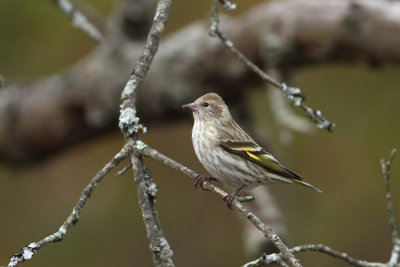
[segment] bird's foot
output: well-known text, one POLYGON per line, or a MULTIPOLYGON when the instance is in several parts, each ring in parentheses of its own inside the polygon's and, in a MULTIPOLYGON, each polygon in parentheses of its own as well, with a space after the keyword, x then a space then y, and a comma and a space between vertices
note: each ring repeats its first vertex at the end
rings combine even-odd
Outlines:
POLYGON ((237 192, 233 192, 223 197, 223 201, 227 202, 227 207, 230 209, 232 209, 232 203, 237 194, 237 192))
POLYGON ((199 184, 202 188, 204 183, 205 182, 211 182, 212 180, 216 181, 218 180, 214 178, 209 176, 199 175, 200 174, 196 175, 195 180, 195 186, 196 190, 199 184))
POLYGON ((236 190, 237 191, 232 192, 229 194, 223 197, 223 201, 226 201, 227 203, 227 207, 230 209, 232 209, 232 203, 235 198, 236 196, 238 200, 238 201, 243 202, 247 201, 251 201, 252 200, 256 197, 251 195, 243 197, 238 196, 239 191, 243 189, 246 185, 243 185, 236 190))
POLYGON ((242 196, 237 195, 237 192, 233 192, 223 197, 223 201, 226 201, 227 203, 227 207, 230 209, 232 209, 232 203, 235 197, 236 197, 239 202, 243 202, 250 201, 255 199, 255 196, 251 195, 240 197, 242 196))

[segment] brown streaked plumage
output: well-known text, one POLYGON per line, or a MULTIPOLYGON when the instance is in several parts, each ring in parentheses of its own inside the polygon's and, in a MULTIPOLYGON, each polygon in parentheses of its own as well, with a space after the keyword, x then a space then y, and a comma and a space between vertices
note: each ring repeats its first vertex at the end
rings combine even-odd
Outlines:
POLYGON ((203 176, 199 176, 196 181, 196 186, 206 181, 217 180, 234 190, 225 199, 229 208, 236 194, 246 186, 253 187, 272 182, 298 183, 320 192, 320 190, 308 183, 304 181, 302 177, 291 171, 278 162, 273 156, 260 146, 235 122, 231 116, 227 106, 220 96, 214 93, 209 93, 199 97, 195 102, 182 106, 192 110, 194 119, 194 125, 192 131, 192 140, 195 152, 199 160, 212 177, 203 176))

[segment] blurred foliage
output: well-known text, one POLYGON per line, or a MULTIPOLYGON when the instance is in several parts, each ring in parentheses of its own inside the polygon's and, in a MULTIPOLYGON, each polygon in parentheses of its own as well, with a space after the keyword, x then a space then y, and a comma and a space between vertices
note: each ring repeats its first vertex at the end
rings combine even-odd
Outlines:
MULTIPOLYGON (((282 209, 291 238, 291 245, 307 243, 323 243, 358 258, 376 261, 387 261, 391 248, 390 232, 387 221, 383 180, 378 159, 388 157, 392 147, 400 148, 400 115, 399 66, 387 66, 376 70, 360 63, 349 64, 320 65, 301 69, 289 83, 300 87, 307 96, 307 104, 321 111, 337 125, 333 134, 318 130, 311 136, 297 134, 291 147, 282 147, 276 137, 278 130, 271 117, 263 115, 270 113, 264 90, 259 90, 250 99, 250 104, 257 107, 256 114, 263 114, 256 120, 269 134, 267 140, 280 160, 325 192, 321 195, 300 186, 271 185, 282 209)), ((75 204, 84 187, 98 170, 119 150, 123 142, 122 136, 116 131, 71 148, 37 164, 14 169, 4 166, 0 168, 0 266, 8 263, 8 257, 26 245, 56 231, 75 204)), ((140 212, 137 203, 136 189, 130 172, 119 178, 114 177, 115 170, 99 186, 83 210, 80 222, 68 234, 64 242, 45 246, 34 259, 21 266, 151 266, 151 257, 140 212)), ((234 212, 228 210, 221 200, 206 192, 196 192, 190 180, 151 160, 145 161, 159 187, 157 206, 164 231, 175 253, 176 266, 237 266, 251 260, 242 252, 241 225, 234 212)), ((87 54, 95 44, 85 35, 73 27, 51 1, 1 0, 0 5, 0 71, 8 84, 21 79, 38 77, 64 69, 87 54)), ((172 123, 168 126, 148 125, 149 133, 143 136, 144 141, 166 154, 197 171, 205 172, 194 156, 190 138, 191 120, 189 114, 185 123, 172 123)), ((170 32, 193 20, 207 18, 210 1, 180 1, 173 2, 168 28, 170 32)), ((346 266, 346 264, 327 256, 309 252, 299 255, 305 266, 346 266)), ((392 186, 395 214, 399 211, 400 156, 394 159, 392 170, 392 186)), ((77 2, 82 6, 91 5, 102 15, 106 16, 111 13, 112 1, 77 2)), ((246 6, 259 1, 246 1, 246 6)), ((245 3, 238 2, 239 8, 245 3)))

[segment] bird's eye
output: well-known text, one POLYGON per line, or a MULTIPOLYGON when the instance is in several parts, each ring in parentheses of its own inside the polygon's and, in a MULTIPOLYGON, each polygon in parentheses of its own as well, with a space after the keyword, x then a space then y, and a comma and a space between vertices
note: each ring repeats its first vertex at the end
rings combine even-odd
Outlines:
POLYGON ((204 106, 202 107, 208 107, 210 105, 206 102, 205 101, 202 105, 204 106))

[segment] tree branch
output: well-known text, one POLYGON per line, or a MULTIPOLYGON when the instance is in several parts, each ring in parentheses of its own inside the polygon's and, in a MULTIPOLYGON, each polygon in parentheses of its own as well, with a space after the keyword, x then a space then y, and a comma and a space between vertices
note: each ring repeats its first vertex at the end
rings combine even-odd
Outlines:
POLYGON ((389 225, 391 229, 392 237, 393 247, 390 260, 389 261, 390 264, 393 264, 398 263, 399 259, 400 249, 400 241, 398 231, 395 223, 392 204, 390 188, 390 168, 397 149, 393 149, 389 158, 385 163, 384 159, 381 159, 381 165, 386 187, 386 194, 387 208, 389 219, 389 225))
MULTIPOLYGON (((0 159, 10 161, 27 161, 48 155, 63 148, 68 144, 74 144, 115 125, 119 109, 121 90, 132 67, 132 62, 136 62, 143 48, 143 39, 133 41, 126 38, 116 38, 109 30, 106 39, 114 41, 104 42, 98 46, 86 57, 65 72, 25 84, 7 86, 0 91, 0 159)), ((269 60, 261 56, 266 49, 265 42, 267 35, 273 31, 280 38, 285 49, 277 64, 293 68, 325 62, 352 62, 361 60, 378 64, 400 64, 400 35, 396 34, 395 30, 400 22, 400 2, 368 0, 339 0, 333 1, 307 0, 300 1, 280 0, 260 4, 236 17, 223 19, 223 29, 238 49, 252 62, 256 62, 262 67, 268 65, 269 60), (351 3, 356 3, 360 12, 364 14, 359 22, 349 20, 352 15, 351 3)), ((179 117, 176 107, 191 100, 215 87, 218 94, 231 96, 231 105, 241 104, 241 100, 249 87, 259 87, 265 80, 254 78, 254 73, 237 59, 229 49, 222 49, 222 42, 216 38, 204 38, 209 29, 204 21, 199 21, 182 28, 178 31, 167 36, 158 52, 157 57, 139 95, 138 108, 146 121, 167 122, 172 116, 175 120, 179 117), (180 64, 170 64, 178 60, 180 64)), ((127 2, 136 0, 123 0, 127 2)))
POLYGON ((69 0, 52 0, 65 15, 71 22, 73 26, 81 30, 85 33, 92 39, 99 43, 103 40, 103 38, 102 34, 92 22, 90 22, 84 14, 73 6, 69 0))
POLYGON ((36 254, 39 249, 50 243, 54 243, 62 241, 65 237, 68 230, 78 222, 81 211, 94 190, 106 175, 113 169, 123 160, 127 157, 133 144, 127 143, 121 150, 121 151, 114 156, 111 161, 106 164, 92 179, 83 191, 81 196, 70 214, 65 221, 61 226, 58 231, 48 236, 37 242, 33 242, 26 246, 22 249, 20 254, 15 254, 11 257, 9 262, 8 267, 15 267, 21 262, 29 260, 36 254))
MULTIPOLYGON (((134 143, 135 147, 140 146, 140 141, 138 141, 138 132, 141 128, 145 133, 145 128, 139 123, 139 119, 136 115, 136 106, 137 92, 144 80, 150 68, 155 55, 168 18, 171 2, 170 0, 158 0, 156 9, 152 25, 148 34, 147 39, 140 57, 136 64, 132 73, 122 92, 121 98, 122 102, 119 120, 119 126, 124 134, 126 143, 134 143)), ((139 204, 142 212, 147 234, 150 244, 150 248, 153 253, 153 261, 155 266, 174 266, 172 259, 173 252, 170 247, 162 231, 157 212, 154 203, 157 185, 152 180, 144 165, 143 156, 135 150, 131 157, 131 162, 134 174, 135 183, 138 189, 139 204)))
POLYGON ((322 115, 321 111, 317 110, 314 110, 302 102, 306 99, 299 88, 297 88, 288 86, 284 83, 280 83, 267 74, 256 65, 249 60, 244 54, 238 50, 231 40, 228 39, 225 35, 219 28, 219 17, 218 12, 219 0, 214 0, 211 11, 211 25, 209 34, 214 37, 218 37, 227 48, 241 61, 264 81, 274 86, 282 91, 288 101, 294 106, 300 106, 307 114, 311 120, 316 123, 318 128, 327 129, 330 133, 335 124, 330 122, 327 118, 322 115))
MULTIPOLYGON (((312 251, 324 253, 329 255, 343 260, 350 264, 357 266, 370 267, 388 267, 394 265, 389 265, 384 263, 370 262, 365 261, 356 259, 352 257, 345 253, 336 251, 322 244, 307 244, 299 246, 289 249, 294 254, 306 251, 312 251)), ((280 264, 283 256, 279 253, 273 253, 275 254, 264 255, 257 259, 253 261, 247 263, 242 266, 244 267, 251 267, 262 266, 275 263, 280 264)))
MULTIPOLYGON (((251 211, 243 204, 235 198, 231 206, 235 208, 244 216, 272 242, 281 252, 283 256, 288 262, 292 266, 301 266, 300 261, 294 257, 292 253, 280 238, 272 231, 271 227, 263 222, 251 211)), ((195 178, 198 174, 192 170, 155 150, 149 147, 140 141, 138 141, 140 145, 139 147, 136 147, 143 155, 154 159, 187 176, 193 180, 195 180, 195 178)), ((228 193, 208 182, 204 182, 203 185, 203 189, 213 192, 217 194, 223 198, 228 195, 228 193)))
MULTIPOLYGON (((394 267, 392 266, 400 267, 399 260, 400 246, 400 242, 397 229, 395 223, 393 213, 390 189, 390 169, 396 150, 397 149, 393 149, 388 161, 381 160, 381 164, 386 186, 386 193, 387 207, 389 219, 389 224, 392 233, 393 247, 390 259, 387 263, 374 262, 370 262, 363 260, 359 260, 352 257, 346 253, 334 250, 327 246, 322 244, 307 244, 295 247, 290 249, 290 252, 294 254, 306 251, 314 251, 324 253, 337 258, 341 259, 350 264, 361 267, 394 267)), ((282 265, 283 253, 274 253, 268 255, 264 254, 259 258, 253 261, 247 263, 242 267, 254 267, 277 263, 282 265)))
POLYGON ((142 211, 143 218, 148 238, 150 242, 150 248, 153 254, 154 266, 161 267, 173 267, 174 265, 172 260, 173 252, 168 243, 163 233, 158 217, 157 211, 154 205, 157 191, 157 185, 153 182, 149 171, 145 169, 143 161, 142 155, 137 153, 132 153, 131 159, 135 183, 138 188, 139 205, 142 211))

